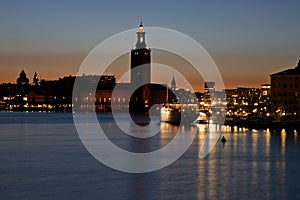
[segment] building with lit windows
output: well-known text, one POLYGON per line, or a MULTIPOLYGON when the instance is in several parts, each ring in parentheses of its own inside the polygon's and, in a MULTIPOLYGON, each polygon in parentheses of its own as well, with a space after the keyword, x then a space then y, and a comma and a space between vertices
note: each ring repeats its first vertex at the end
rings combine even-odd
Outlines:
POLYGON ((204 100, 205 104, 209 104, 210 105, 214 98, 215 90, 215 82, 209 81, 205 82, 204 83, 204 100))
POLYGON ((291 115, 299 116, 300 112, 299 98, 300 94, 300 59, 298 63, 298 64, 295 68, 289 69, 276 73, 270 75, 271 79, 271 99, 272 105, 276 110, 277 114, 281 116, 287 115, 291 115))

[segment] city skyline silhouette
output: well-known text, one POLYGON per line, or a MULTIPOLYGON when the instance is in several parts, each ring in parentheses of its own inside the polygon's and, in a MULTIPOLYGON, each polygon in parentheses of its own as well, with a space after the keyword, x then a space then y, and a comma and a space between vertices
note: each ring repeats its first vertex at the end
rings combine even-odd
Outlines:
MULTIPOLYGON (((173 29, 186 34, 201 44, 213 58, 223 77, 226 88, 245 87, 257 87, 270 81, 269 75, 281 71, 286 68, 294 66, 295 61, 299 59, 300 44, 298 38, 300 31, 298 24, 299 14, 299 2, 291 1, 285 3, 274 1, 243 3, 235 1, 214 3, 210 2, 172 3, 168 1, 160 2, 158 7, 155 3, 133 3, 118 2, 116 7, 112 2, 94 2, 93 7, 83 2, 72 2, 42 3, 37 1, 15 2, 5 1, 1 7, 3 17, 1 22, 2 28, 0 54, 0 82, 14 82, 19 72, 23 69, 29 74, 36 72, 41 79, 51 80, 71 74, 75 75, 81 63, 90 50, 102 41, 114 34, 128 29, 135 28, 138 22, 137 15, 144 15, 146 20, 146 27, 156 26, 173 29), (182 15, 176 15, 178 10, 182 15), (209 10, 214 10, 213 15, 209 10)), ((117 74, 113 70, 110 74, 117 74)), ((134 35, 132 41, 136 40, 134 35)), ((128 51, 133 47, 129 46, 128 51)))

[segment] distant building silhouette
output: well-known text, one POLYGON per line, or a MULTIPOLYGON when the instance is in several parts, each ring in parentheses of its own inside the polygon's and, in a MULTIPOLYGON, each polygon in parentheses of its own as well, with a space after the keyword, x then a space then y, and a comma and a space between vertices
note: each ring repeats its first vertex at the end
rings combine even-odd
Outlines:
POLYGON ((29 79, 28 79, 24 70, 22 70, 17 80, 17 84, 20 85, 30 84, 29 83, 29 79))
POLYGON ((173 76, 171 83, 171 90, 174 92, 176 89, 176 83, 174 75, 173 76))
POLYGON ((275 108, 276 109, 278 114, 281 115, 298 115, 299 117, 300 111, 299 99, 300 93, 300 59, 298 63, 298 64, 295 68, 291 69, 289 69, 276 73, 270 75, 271 79, 271 98, 272 104, 275 108))
POLYGON ((33 80, 32 85, 35 86, 39 86, 40 82, 39 84, 39 79, 36 72, 35 71, 33 78, 33 80))

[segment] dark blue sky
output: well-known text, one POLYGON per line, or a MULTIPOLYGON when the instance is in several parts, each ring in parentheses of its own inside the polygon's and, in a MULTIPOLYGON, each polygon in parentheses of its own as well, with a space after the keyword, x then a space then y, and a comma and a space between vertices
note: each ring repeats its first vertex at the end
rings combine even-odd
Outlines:
POLYGON ((300 58, 300 28, 299 24, 300 16, 300 1, 294 0, 280 1, 276 0, 256 1, 162 1, 155 0, 149 1, 74 1, 2 0, 0 8, 0 82, 14 82, 22 68, 26 70, 30 79, 35 71, 47 80, 70 74, 75 74, 83 59, 93 47, 113 34, 137 27, 138 23, 137 16, 141 15, 145 16, 144 25, 168 28, 185 33, 200 43, 209 52, 219 68, 225 81, 226 87, 245 86, 258 86, 269 81, 269 74, 285 68, 295 66, 300 58))

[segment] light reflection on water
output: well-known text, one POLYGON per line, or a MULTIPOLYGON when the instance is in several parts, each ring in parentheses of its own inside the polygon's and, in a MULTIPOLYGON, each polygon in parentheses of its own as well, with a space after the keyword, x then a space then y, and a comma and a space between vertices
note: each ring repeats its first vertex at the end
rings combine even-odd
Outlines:
MULTIPOLYGON (((276 198, 281 199, 289 197, 289 198, 297 196, 293 191, 294 183, 294 179, 300 178, 299 173, 294 170, 295 164, 299 164, 299 156, 297 155, 298 161, 293 157, 296 152, 289 151, 299 149, 299 142, 297 139, 297 130, 290 134, 283 130, 279 135, 273 134, 268 130, 266 131, 249 130, 227 127, 223 127, 223 134, 228 141, 223 145, 216 145, 212 152, 205 158, 198 161, 198 197, 201 199, 207 199, 222 198, 226 199, 239 198, 276 198), (287 169, 287 164, 292 164, 292 169, 287 169), (288 163, 291 158, 295 163, 288 163)), ((200 134, 198 138, 198 146, 200 146, 204 136, 200 134)), ((200 129, 206 127, 203 125, 200 129)))
MULTIPOLYGON (((72 199, 190 199, 284 199, 288 198, 293 199, 300 198, 299 189, 300 167, 300 149, 298 132, 250 130, 242 128, 223 126, 222 131, 227 140, 225 144, 218 142, 209 154, 204 159, 198 159, 198 153, 207 135, 207 129, 217 130, 221 127, 210 127, 203 125, 196 127, 185 126, 180 128, 186 132, 180 137, 191 137, 196 133, 196 138, 187 152, 177 161, 164 169, 154 172, 143 174, 128 174, 113 170, 99 163, 84 149, 77 135, 71 120, 67 116, 62 114, 33 116, 35 123, 29 123, 31 116, 26 114, 26 123, 22 122, 24 115, 17 114, 21 120, 17 120, 12 123, 1 123, 0 136, 0 198, 7 199, 52 199, 56 197, 72 199), (37 118, 44 122, 51 122, 39 124, 37 118)), ((144 152, 162 147, 168 144, 180 127, 167 124, 156 123, 156 126, 164 127, 160 133, 149 141, 135 140, 129 135, 120 135, 114 124, 104 115, 99 118, 106 118, 104 125, 108 131, 114 143, 132 151, 144 152)), ((8 114, 1 113, 0 118, 5 120, 8 114)))

